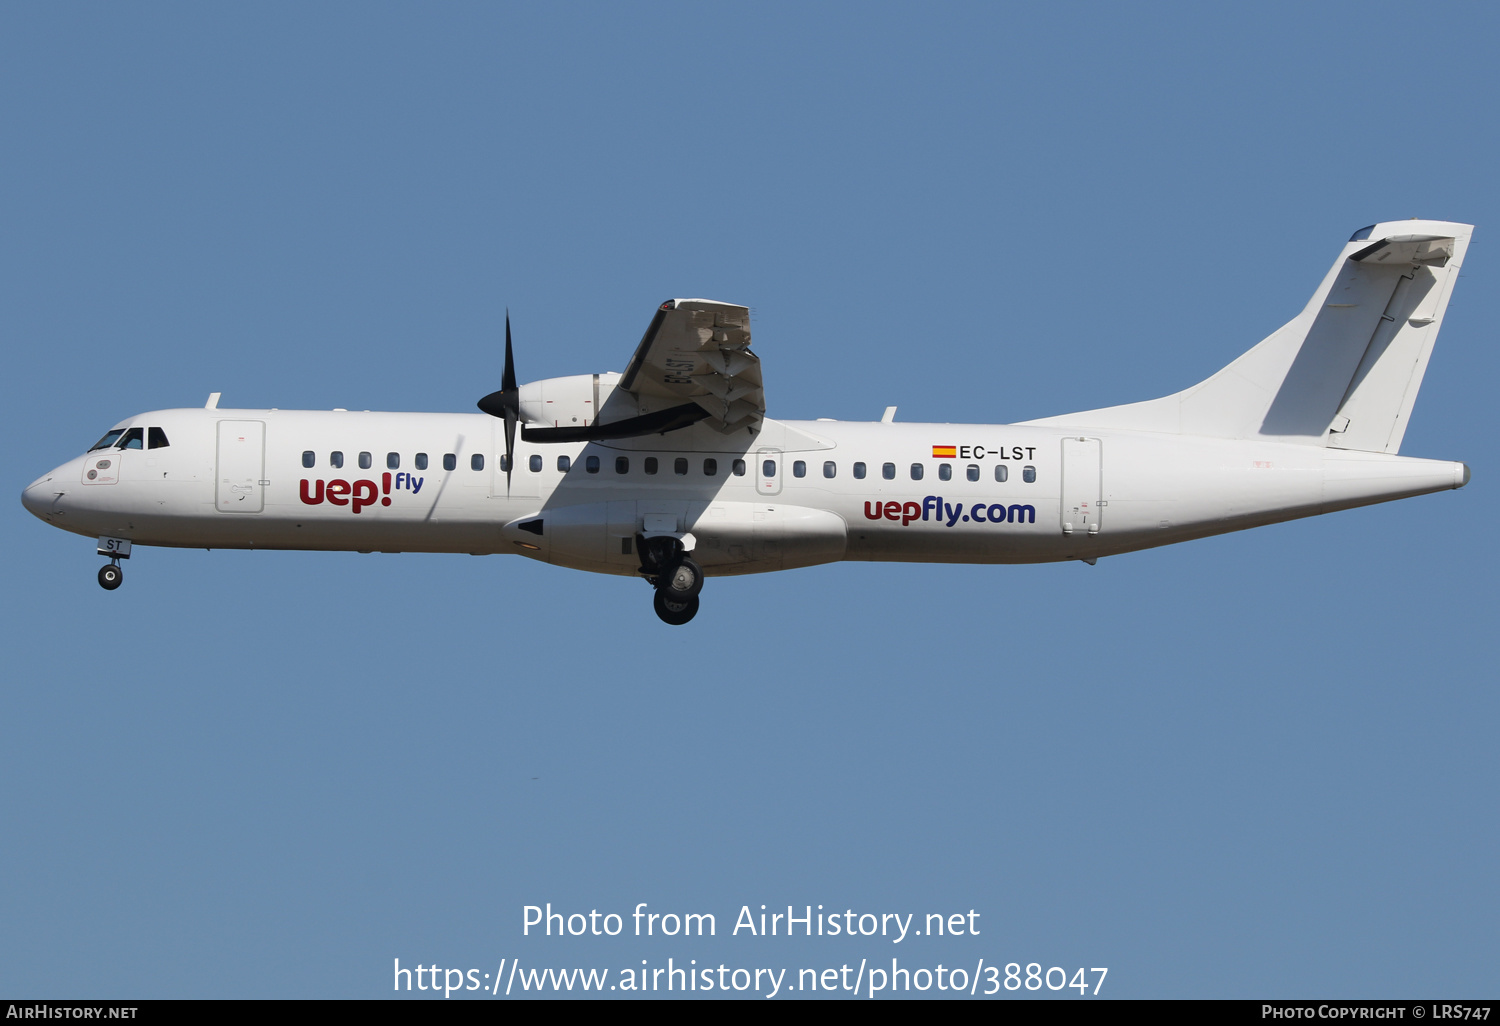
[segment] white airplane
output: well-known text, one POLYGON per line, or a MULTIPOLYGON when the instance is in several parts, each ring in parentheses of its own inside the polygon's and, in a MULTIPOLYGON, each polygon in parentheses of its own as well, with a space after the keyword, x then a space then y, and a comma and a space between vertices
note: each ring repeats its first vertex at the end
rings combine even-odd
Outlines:
POLYGON ((114 590, 133 545, 410 552, 509 553, 582 570, 645 578, 654 588, 656 613, 670 625, 693 619, 704 577, 764 572, 842 560, 1001 563, 1084 560, 1462 486, 1470 479, 1466 464, 1396 456, 1470 238, 1469 224, 1416 220, 1376 224, 1352 235, 1302 313, 1208 380, 1161 399, 1007 425, 896 424, 893 406, 878 423, 767 419, 759 358, 751 351, 748 308, 692 298, 662 303, 625 370, 516 384, 508 320, 502 388, 479 401, 480 414, 218 409, 216 392, 204 408, 155 411, 122 420, 90 449, 24 489, 24 507, 55 527, 98 539, 100 585, 114 590))

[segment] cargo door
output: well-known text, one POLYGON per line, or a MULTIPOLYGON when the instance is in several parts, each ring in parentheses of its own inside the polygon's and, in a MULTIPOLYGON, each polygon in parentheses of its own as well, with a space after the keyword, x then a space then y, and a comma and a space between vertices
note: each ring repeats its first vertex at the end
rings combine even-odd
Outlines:
POLYGON ((264 507, 264 490, 269 483, 264 477, 265 423, 257 421, 222 420, 218 422, 216 493, 216 507, 219 512, 252 514, 261 512, 264 507))

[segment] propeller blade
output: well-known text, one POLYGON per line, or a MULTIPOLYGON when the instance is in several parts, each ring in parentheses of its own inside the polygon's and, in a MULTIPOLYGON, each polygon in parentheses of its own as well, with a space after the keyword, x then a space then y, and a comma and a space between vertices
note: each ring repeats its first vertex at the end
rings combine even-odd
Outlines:
POLYGON ((504 406, 507 490, 509 492, 514 464, 514 441, 519 411, 518 391, 515 374, 509 314, 507 308, 506 315, 506 335, 505 360, 502 378, 502 392, 504 406))
POLYGON ((502 391, 516 393, 517 385, 515 374, 509 315, 507 309, 506 318, 506 337, 505 360, 502 378, 502 391))
POLYGON ((507 408, 504 415, 505 427, 507 491, 509 491, 512 473, 514 469, 514 443, 518 418, 515 412, 507 408))
POLYGON ((506 311, 506 332, 505 359, 502 377, 502 388, 483 397, 477 404, 478 408, 487 414, 504 420, 506 448, 505 461, 508 491, 514 467, 514 443, 519 414, 519 394, 516 380, 509 313, 506 311))

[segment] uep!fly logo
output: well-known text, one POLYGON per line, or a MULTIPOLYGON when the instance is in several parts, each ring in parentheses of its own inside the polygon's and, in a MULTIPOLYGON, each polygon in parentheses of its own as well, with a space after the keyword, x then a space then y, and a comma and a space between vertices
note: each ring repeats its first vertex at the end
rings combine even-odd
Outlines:
POLYGON ((382 480, 379 486, 373 480, 363 479, 352 482, 340 479, 312 481, 301 479, 299 496, 303 504, 318 505, 326 502, 333 505, 351 507, 354 514, 359 514, 364 507, 372 505, 378 500, 382 506, 390 506, 392 489, 409 490, 413 495, 419 492, 425 480, 404 472, 393 475, 388 472, 382 474, 382 480))

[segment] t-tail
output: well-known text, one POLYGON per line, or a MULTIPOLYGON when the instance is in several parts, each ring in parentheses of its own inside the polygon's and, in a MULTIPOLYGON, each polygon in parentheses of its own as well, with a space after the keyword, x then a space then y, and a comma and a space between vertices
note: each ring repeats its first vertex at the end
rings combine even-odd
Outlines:
POLYGON ((1156 400, 1036 420, 1028 424, 1150 431, 1235 439, 1253 439, 1397 454, 1473 230, 1471 225, 1417 219, 1375 224, 1352 235, 1302 313, 1235 361, 1198 385, 1156 400))

